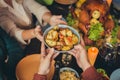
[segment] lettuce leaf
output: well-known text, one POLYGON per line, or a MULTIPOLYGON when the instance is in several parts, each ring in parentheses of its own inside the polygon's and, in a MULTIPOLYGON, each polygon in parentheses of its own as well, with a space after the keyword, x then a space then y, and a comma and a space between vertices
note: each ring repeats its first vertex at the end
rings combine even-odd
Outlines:
POLYGON ((96 41, 101 38, 101 34, 104 30, 104 28, 103 28, 101 23, 98 23, 90 25, 90 29, 88 33, 89 37, 88 35, 88 38, 94 41, 96 41))

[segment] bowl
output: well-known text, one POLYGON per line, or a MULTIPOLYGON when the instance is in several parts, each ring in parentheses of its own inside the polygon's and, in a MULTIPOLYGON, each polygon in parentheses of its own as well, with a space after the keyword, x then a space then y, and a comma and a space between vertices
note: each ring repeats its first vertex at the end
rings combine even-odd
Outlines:
POLYGON ((120 80, 120 74, 119 76, 120 72, 120 68, 116 69, 115 72, 114 70, 110 76, 110 80, 120 80))
POLYGON ((57 52, 64 53, 70 50, 75 46, 73 45, 79 44, 80 40, 80 34, 77 32, 78 31, 73 28, 67 25, 58 25, 56 26, 52 26, 46 29, 43 34, 45 45, 50 48, 53 48, 51 47, 55 48, 56 53, 57 52), (72 35, 72 37, 70 37, 70 40, 68 35, 72 35), (64 34, 63 33, 65 32, 65 36, 63 36, 64 34), (51 32, 54 31, 56 32, 51 32), (51 36, 52 33, 52 38, 51 36), (62 29, 64 30, 61 30, 62 29), (62 37, 61 35, 62 34, 62 37), (72 46, 69 46, 70 45, 72 46))
POLYGON ((80 77, 77 71, 72 68, 68 67, 64 67, 62 68, 61 68, 59 72, 60 78, 60 80, 74 80, 78 80, 80 77), (71 78, 72 78, 73 79, 71 79, 71 78))

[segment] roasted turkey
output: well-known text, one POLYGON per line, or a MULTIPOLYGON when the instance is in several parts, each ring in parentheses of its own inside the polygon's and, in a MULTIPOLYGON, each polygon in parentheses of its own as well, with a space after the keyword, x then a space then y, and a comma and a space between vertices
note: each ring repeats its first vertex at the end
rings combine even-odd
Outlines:
POLYGON ((92 15, 94 11, 99 11, 100 12, 100 16, 96 18, 98 19, 95 20, 98 20, 101 24, 102 22, 105 32, 103 33, 109 34, 114 27, 114 21, 109 16, 110 12, 109 14, 109 7, 108 3, 104 0, 85 0, 87 1, 83 3, 81 7, 80 6, 81 12, 79 14, 80 16, 78 18, 79 22, 79 26, 78 24, 80 30, 83 32, 85 37, 84 38, 86 45, 94 44, 93 43, 93 41, 89 39, 88 41, 88 38, 85 38, 88 36, 88 32, 90 27, 89 28, 90 22, 93 16, 92 15))

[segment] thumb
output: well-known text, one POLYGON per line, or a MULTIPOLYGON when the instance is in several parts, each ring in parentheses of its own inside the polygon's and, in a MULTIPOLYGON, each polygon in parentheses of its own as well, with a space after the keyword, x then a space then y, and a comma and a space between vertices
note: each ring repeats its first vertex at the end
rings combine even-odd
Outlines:
POLYGON ((55 52, 52 58, 53 59, 55 59, 59 54, 59 52, 55 52))
POLYGON ((85 46, 85 45, 82 35, 80 39, 80 43, 84 48, 85 46))
POLYGON ((62 17, 62 15, 57 16, 58 19, 61 19, 62 17))
POLYGON ((54 53, 54 48, 50 48, 50 49, 47 56, 48 59, 51 59, 54 53))
POLYGON ((43 41, 42 40, 41 47, 41 55, 45 55, 45 45, 43 41))
POLYGON ((35 28, 35 30, 40 30, 41 32, 41 28, 38 24, 35 28))
POLYGON ((76 54, 71 50, 72 51, 68 51, 68 53, 72 55, 76 58, 76 54))

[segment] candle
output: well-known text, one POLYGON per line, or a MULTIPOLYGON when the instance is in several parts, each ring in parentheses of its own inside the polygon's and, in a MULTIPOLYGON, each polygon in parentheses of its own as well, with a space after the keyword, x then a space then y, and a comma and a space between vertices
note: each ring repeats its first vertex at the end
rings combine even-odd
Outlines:
POLYGON ((112 0, 107 0, 108 5, 110 6, 112 2, 112 0))
POLYGON ((98 48, 94 47, 90 47, 88 50, 88 59, 91 65, 93 66, 95 62, 99 51, 98 48))

